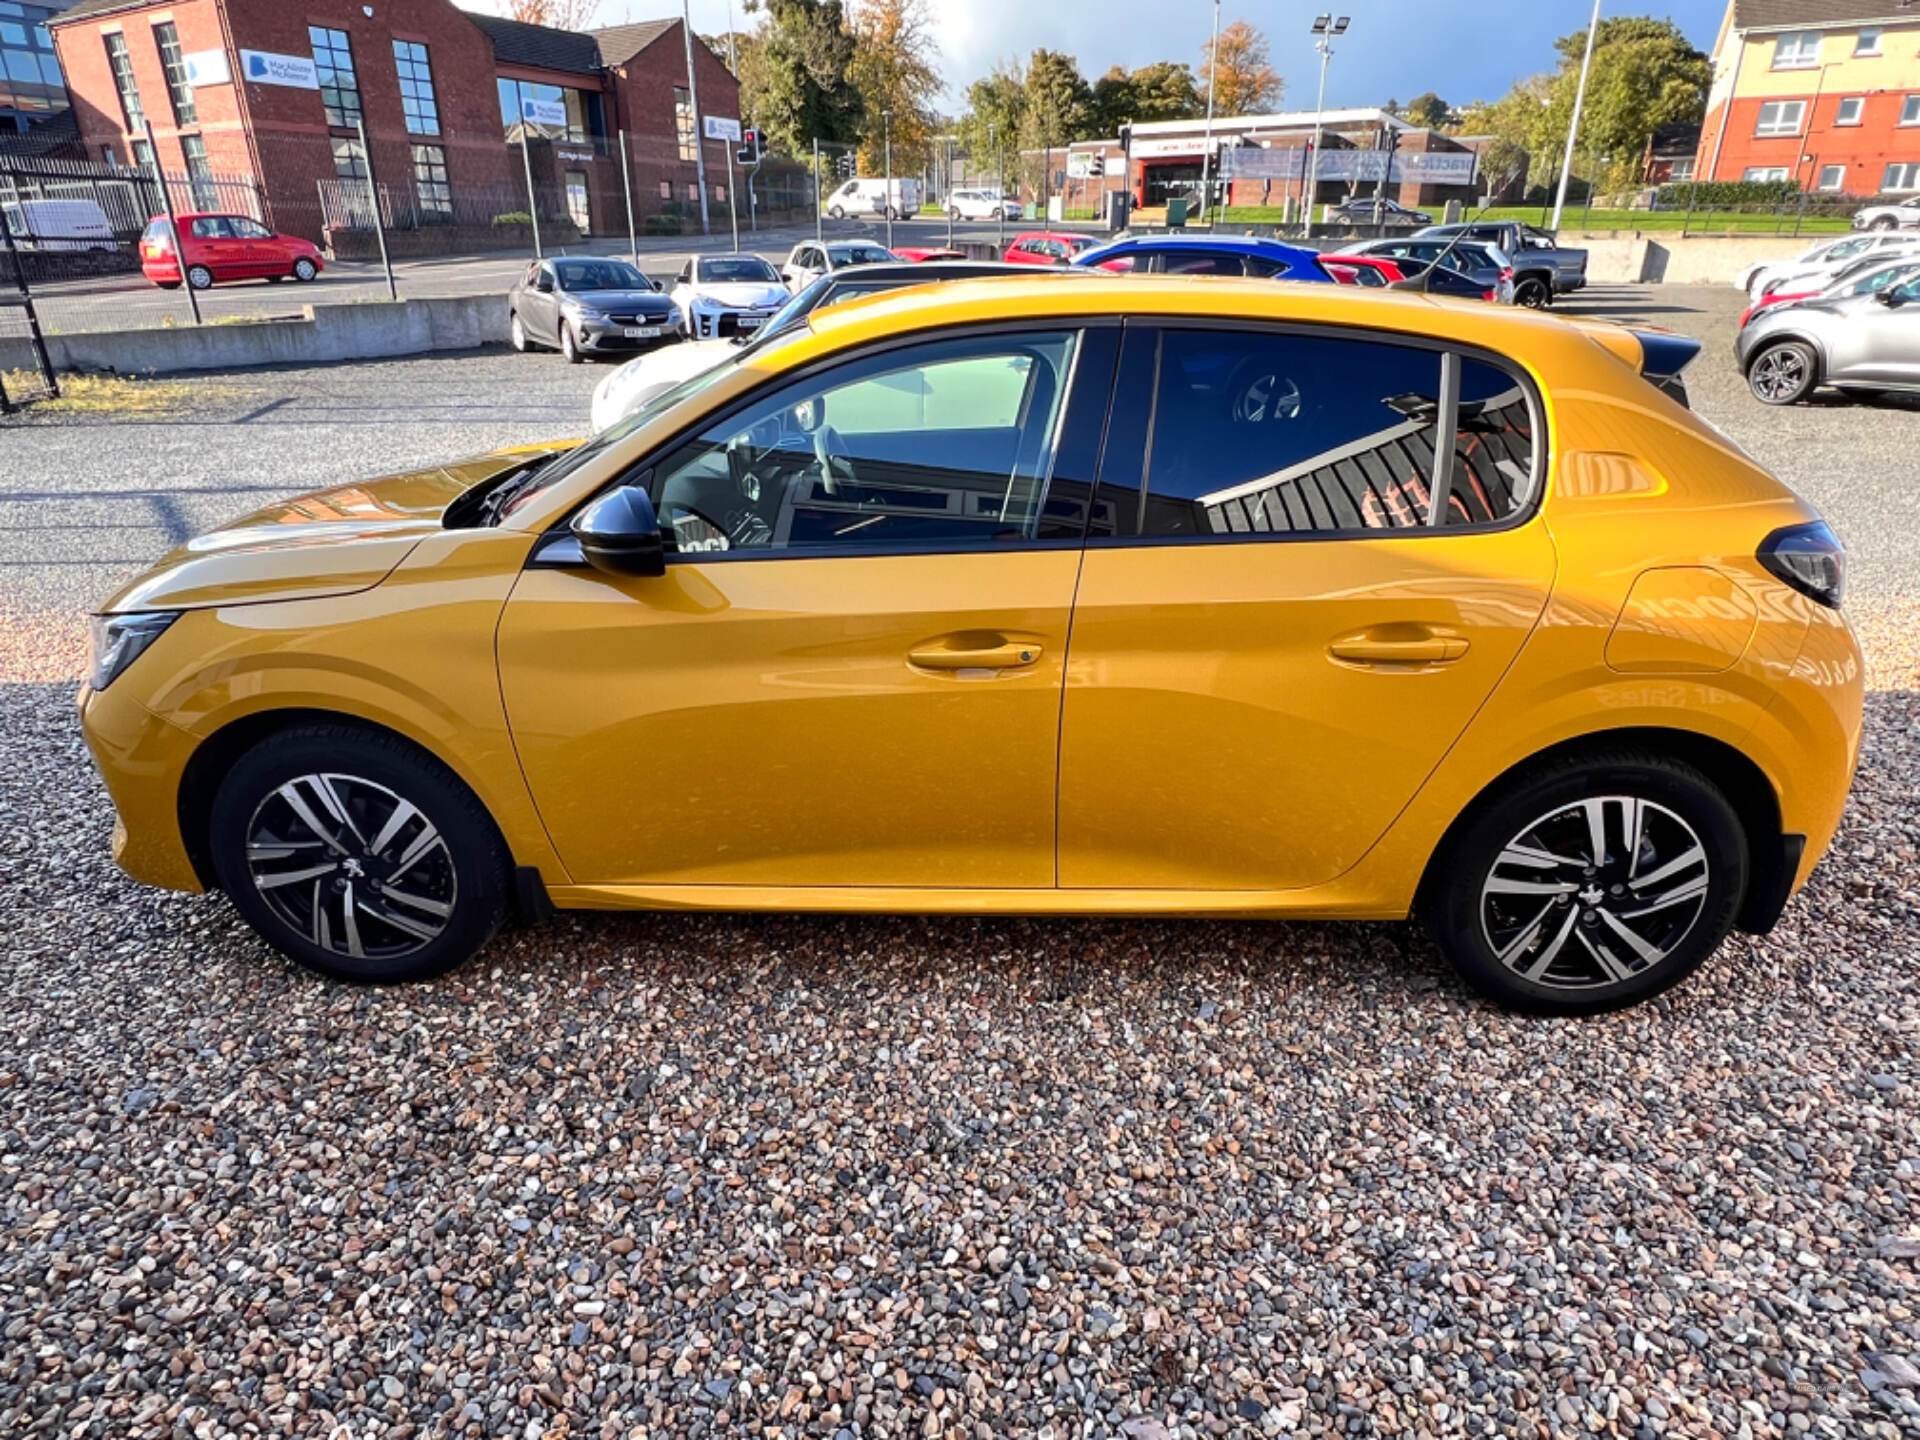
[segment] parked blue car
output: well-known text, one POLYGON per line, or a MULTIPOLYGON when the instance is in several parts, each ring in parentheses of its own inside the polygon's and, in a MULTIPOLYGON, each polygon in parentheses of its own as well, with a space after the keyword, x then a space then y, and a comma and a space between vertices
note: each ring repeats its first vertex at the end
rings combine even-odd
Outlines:
POLYGON ((1217 235, 1147 235, 1123 238, 1082 252, 1068 262, 1074 267, 1171 274, 1247 276, 1324 283, 1336 283, 1320 265, 1316 251, 1265 237, 1217 235))

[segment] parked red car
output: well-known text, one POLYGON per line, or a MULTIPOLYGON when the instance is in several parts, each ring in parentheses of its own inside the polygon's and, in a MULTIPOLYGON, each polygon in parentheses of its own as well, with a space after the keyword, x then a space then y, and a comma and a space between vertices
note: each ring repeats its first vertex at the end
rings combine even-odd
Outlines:
MULTIPOLYGON (((324 267, 319 249, 302 238, 276 233, 249 216, 195 212, 176 217, 185 237, 185 278, 195 289, 205 289, 218 282, 263 278, 275 282, 290 277, 302 281, 313 281, 324 267)), ((182 282, 182 269, 167 217, 154 217, 140 239, 140 255, 144 277, 163 288, 177 288, 182 282)))
POLYGON ((1094 237, 1075 233, 1037 231, 1020 233, 1008 244, 1002 259, 1008 263, 1043 265, 1065 265, 1076 255, 1100 242, 1094 237))
POLYGON ((1401 268, 1392 260, 1384 257, 1346 254, 1320 256, 1320 265, 1337 283, 1358 285, 1371 288, 1383 288, 1405 278, 1401 268))
POLYGON ((891 252, 897 259, 913 263, 925 263, 935 261, 947 261, 964 260, 968 257, 961 251, 943 247, 911 246, 895 246, 891 252))

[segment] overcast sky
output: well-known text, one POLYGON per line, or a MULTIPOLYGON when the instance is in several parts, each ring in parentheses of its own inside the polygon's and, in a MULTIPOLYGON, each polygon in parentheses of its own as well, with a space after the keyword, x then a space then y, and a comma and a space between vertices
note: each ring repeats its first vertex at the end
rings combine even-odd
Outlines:
MULTIPOLYGON (((1328 107, 1376 104, 1433 89, 1454 104, 1497 97, 1522 75, 1552 68, 1552 39, 1583 28, 1591 7, 1587 0, 1350 0, 1351 29, 1336 45, 1326 88, 1328 107)), ((1199 65, 1213 19, 1207 0, 929 0, 948 84, 947 109, 959 110, 966 85, 1004 57, 1024 56, 1040 45, 1073 54, 1090 81, 1117 62, 1130 68, 1165 58, 1199 65)), ((1286 80, 1285 108, 1313 108, 1319 64, 1308 33, 1314 8, 1309 5, 1221 2, 1222 25, 1243 17, 1265 32, 1275 67, 1286 80)), ((1709 50, 1724 9, 1724 0, 1603 0, 1603 14, 1650 13, 1673 18, 1697 47, 1709 50)), ((599 23, 612 24, 676 13, 660 0, 602 0, 599 23)), ((728 0, 690 0, 694 24, 704 34, 727 29, 728 0)), ((465 0, 472 9, 502 9, 499 0, 465 0)), ((745 21, 735 0, 735 20, 745 21)))

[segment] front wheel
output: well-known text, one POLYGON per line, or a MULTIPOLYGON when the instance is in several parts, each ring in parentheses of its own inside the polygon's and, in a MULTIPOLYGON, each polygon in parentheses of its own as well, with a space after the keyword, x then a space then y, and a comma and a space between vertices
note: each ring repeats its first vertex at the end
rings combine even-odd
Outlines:
POLYGON ((313 261, 305 257, 301 257, 295 261, 292 267, 292 273, 295 279, 303 283, 310 282, 316 278, 318 271, 313 261))
POLYGON ((831 219, 839 220, 844 219, 845 213, 842 207, 838 205, 834 205, 829 209, 828 213, 831 219))
POLYGON ((1751 361, 1747 376, 1751 393, 1764 403, 1772 405, 1790 405, 1805 399, 1818 383, 1818 361, 1811 347, 1802 342, 1787 341, 1766 347, 1751 361))
POLYGON ((513 350, 519 353, 527 353, 532 347, 522 319, 517 312, 510 313, 509 332, 510 343, 513 350))
POLYGON ((564 360, 570 364, 580 364, 584 357, 575 337, 574 329, 571 325, 563 321, 560 327, 561 350, 564 360))
POLYGON ((189 267, 186 278, 189 285, 196 290, 207 290, 214 284, 213 272, 206 265, 196 264, 189 267))
POLYGON ((488 815, 472 792, 437 760, 397 737, 338 724, 319 724, 280 732, 245 753, 220 784, 212 809, 208 843, 223 889, 255 930, 290 959, 331 978, 360 983, 393 983, 435 976, 462 962, 486 944, 505 914, 511 879, 510 858, 488 815))
POLYGON ((1726 797, 1708 777, 1690 765, 1651 753, 1623 751, 1561 760, 1524 773, 1495 793, 1450 838, 1424 899, 1427 924, 1442 951, 1467 982, 1508 1007, 1539 1013, 1580 1015, 1618 1008, 1650 998, 1685 978, 1718 948, 1730 928, 1746 887, 1750 865, 1744 831, 1726 797))

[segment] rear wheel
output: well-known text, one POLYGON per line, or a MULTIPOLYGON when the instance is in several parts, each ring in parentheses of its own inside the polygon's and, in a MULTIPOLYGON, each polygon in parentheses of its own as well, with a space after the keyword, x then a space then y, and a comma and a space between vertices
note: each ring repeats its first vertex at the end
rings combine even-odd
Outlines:
POLYGON ((188 268, 186 277, 187 283, 197 290, 204 290, 210 288, 214 282, 213 272, 206 265, 196 264, 188 268))
POLYGON ((511 878, 510 858, 489 817, 472 792, 438 761, 397 737, 333 723, 291 729, 264 740, 240 758, 216 792, 210 821, 209 846, 223 888, 250 924, 271 944, 298 963, 335 979, 367 983, 399 982, 436 976, 471 956, 491 937, 505 913, 511 878))
POLYGON ((1494 794, 1452 838, 1430 885, 1424 910, 1435 940, 1462 976, 1484 993, 1510 1007, 1542 1013, 1583 1014, 1618 1008, 1649 998, 1684 979, 1719 947, 1732 924, 1750 872, 1746 839, 1734 810, 1713 782, 1692 766, 1651 753, 1623 751, 1561 760, 1523 774, 1494 794))
POLYGON ((830 206, 828 213, 830 217, 839 220, 844 218, 845 213, 842 207, 838 205, 830 206))
POLYGON ((1529 277, 1520 281, 1516 286, 1514 292, 1514 304, 1528 308, 1545 309, 1551 305, 1552 293, 1550 285, 1544 280, 1538 277, 1529 277))
POLYGON ((312 260, 302 256, 296 260, 292 267, 292 273, 295 279, 302 282, 311 282, 316 278, 318 271, 312 260))
POLYGON ((1800 341, 1785 341, 1763 348, 1750 363, 1747 376, 1751 392, 1765 404, 1788 405, 1802 401, 1818 384, 1818 361, 1811 347, 1800 341))

